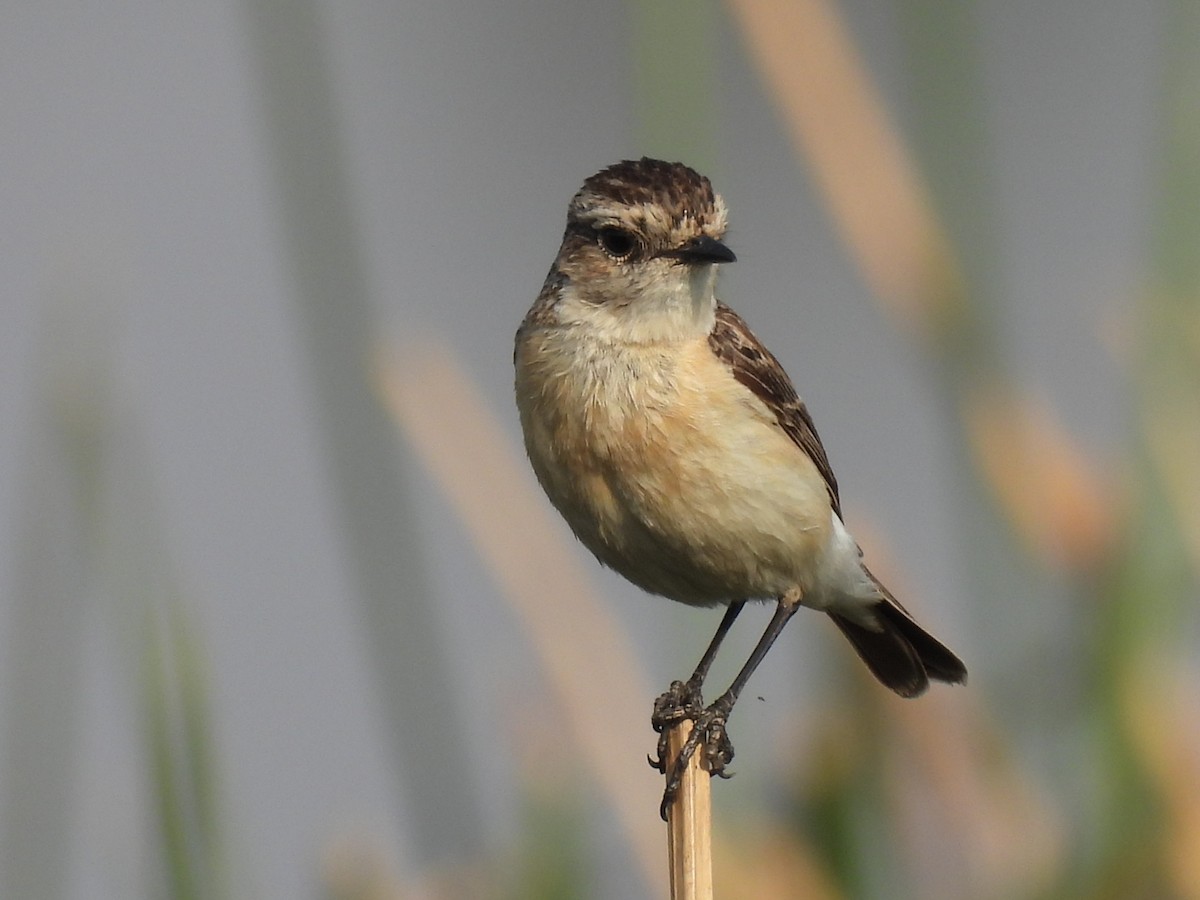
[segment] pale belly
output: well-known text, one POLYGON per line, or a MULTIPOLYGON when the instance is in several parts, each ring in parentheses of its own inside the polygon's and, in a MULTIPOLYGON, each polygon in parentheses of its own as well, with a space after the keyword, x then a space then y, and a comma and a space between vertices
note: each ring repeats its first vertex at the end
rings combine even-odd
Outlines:
POLYGON ((841 567, 848 537, 832 514, 824 481, 810 460, 780 429, 764 405, 731 377, 703 367, 718 364, 703 346, 675 364, 668 378, 642 377, 620 383, 616 377, 589 379, 583 392, 568 379, 536 386, 528 383, 521 413, 529 456, 546 492, 582 542, 603 562, 646 590, 689 604, 708 605, 742 599, 772 598, 799 586, 809 605, 821 606, 827 569, 841 567))

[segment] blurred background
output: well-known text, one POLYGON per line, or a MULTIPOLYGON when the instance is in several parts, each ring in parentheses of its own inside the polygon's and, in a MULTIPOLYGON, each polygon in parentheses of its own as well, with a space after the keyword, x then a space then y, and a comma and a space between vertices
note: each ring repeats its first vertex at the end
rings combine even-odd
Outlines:
MULTIPOLYGON (((569 197, 594 170, 640 154, 683 160, 710 176, 730 206, 737 264, 723 269, 721 293, 769 343, 807 399, 840 480, 848 524, 894 593, 968 662, 970 684, 902 702, 874 684, 823 616, 800 614, 755 677, 731 722, 737 777, 715 784, 717 895, 750 898, 1200 898, 1200 98, 1200 3, 755 0, 626 3, 259 0, 189 4, 49 2, 11 5, 0 38, 0 423, 0 896, 7 898, 612 898, 665 896, 666 858, 648 716, 654 695, 691 670, 720 616, 644 597, 582 552, 542 497, 523 457, 511 392, 511 338, 556 253, 569 197)), ((744 614, 709 683, 730 679, 770 612, 744 614)))

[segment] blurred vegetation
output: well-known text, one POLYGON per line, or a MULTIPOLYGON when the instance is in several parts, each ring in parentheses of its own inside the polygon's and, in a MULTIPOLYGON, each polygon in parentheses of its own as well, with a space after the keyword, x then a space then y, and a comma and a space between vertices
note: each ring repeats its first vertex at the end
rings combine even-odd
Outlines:
MULTIPOLYGON (((931 389, 955 435, 956 523, 978 606, 1008 604, 1015 617, 1037 605, 1008 602, 1015 595, 1062 605, 1064 626, 1042 635, 1038 661, 995 651, 996 634, 977 637, 985 652, 966 691, 938 691, 905 705, 882 696, 858 667, 825 682, 819 714, 803 723, 802 751, 780 772, 777 802, 759 817, 717 824, 717 881, 721 898, 1200 898, 1200 672, 1195 668, 1196 599, 1200 596, 1200 3, 1164 3, 1165 27, 1144 283, 1126 355, 1131 403, 1127 444, 1117 464, 1103 465, 1012 377, 1003 330, 996 326, 1007 294, 996 241, 976 7, 955 0, 922 0, 901 6, 914 108, 906 143, 871 88, 869 76, 835 10, 822 0, 733 0, 727 5, 795 143, 799 164, 821 186, 834 219, 885 314, 926 355, 931 389), (1046 679, 1061 679, 1049 722, 1029 713, 1046 679), (869 177, 845 180, 837 159, 854 159, 869 177), (803 67, 820 58, 830 74, 817 88, 803 67), (862 207, 887 228, 853 218, 862 207)), ((391 871, 371 847, 333 848, 323 873, 328 897, 588 898, 600 863, 590 844, 597 827, 582 810, 589 799, 569 786, 569 773, 524 771, 521 816, 507 854, 490 855, 482 846, 469 767, 456 742, 449 668, 421 598, 427 590, 390 415, 412 436, 422 429, 483 428, 452 443, 496 456, 494 483, 466 487, 504 511, 504 521, 456 499, 458 511, 528 634, 558 704, 588 710, 585 686, 562 674, 563 623, 533 622, 535 586, 494 560, 515 556, 501 532, 519 520, 525 541, 552 557, 554 540, 530 540, 541 520, 516 518, 513 490, 485 408, 460 416, 470 396, 440 394, 435 401, 458 422, 417 421, 411 407, 389 406, 363 360, 370 356, 373 327, 312 5, 250 4, 317 405, 378 678, 395 705, 388 711, 398 773, 416 760, 429 778, 400 779, 410 791, 424 864, 419 877, 391 871), (443 734, 435 741, 415 741, 404 721, 432 722, 443 734), (404 691, 419 678, 431 691, 404 691)), ((68 488, 63 495, 36 481, 28 505, 3 713, 5 781, 3 896, 59 896, 70 815, 63 771, 80 753, 76 657, 85 618, 93 613, 62 601, 87 594, 83 580, 120 599, 106 614, 130 626, 148 812, 158 861, 141 882, 145 896, 232 897, 203 643, 166 563, 151 491, 128 458, 128 436, 102 424, 114 409, 109 372, 85 366, 52 383, 32 450, 68 488), (37 553, 44 543, 67 549, 56 560, 37 553)), ((680 4, 633 4, 631 26, 637 111, 647 152, 676 155, 682 141, 706 169, 716 168, 711 100, 718 87, 709 52, 723 21, 714 3, 692 16, 680 4)), ((603 776, 604 738, 570 723, 567 753, 605 790, 629 859, 656 855, 627 800, 603 776)), ((543 559, 519 559, 583 608, 591 601, 573 573, 543 559)), ((425 449, 424 464, 449 496, 453 464, 442 451, 425 449)), ((612 692, 636 697, 641 687, 632 663, 613 676, 612 692)), ((91 365, 106 352, 96 336, 70 357, 91 365)))
POLYGON ((214 734, 208 702, 208 680, 203 651, 195 628, 189 621, 182 603, 169 604, 148 611, 147 634, 143 639, 145 657, 140 677, 143 690, 144 738, 148 748, 151 794, 156 804, 157 831, 161 838, 167 896, 176 900, 215 900, 229 896, 223 862, 224 837, 218 799, 219 793, 213 744, 214 734))
MULTIPOLYGON (((945 410, 961 436, 958 522, 978 604, 1005 604, 1016 616, 1022 607, 1005 598, 1031 594, 1075 605, 1067 629, 1046 636, 1053 663, 1044 671, 1004 673, 1001 659, 987 659, 969 699, 928 699, 955 711, 925 720, 931 705, 884 711, 867 696, 830 696, 830 731, 818 732, 792 787, 792 836, 808 847, 843 897, 1200 897, 1197 858, 1200 842, 1194 811, 1200 767, 1200 735, 1196 727, 1194 631, 1200 555, 1195 522, 1200 501, 1200 148, 1200 6, 1170 3, 1162 80, 1157 185, 1142 301, 1129 365, 1137 415, 1131 425, 1127 464, 1103 473, 1048 412, 1022 395, 1005 362, 1004 334, 996 325, 1005 296, 987 175, 991 168, 980 63, 977 8, 948 0, 924 0, 901 7, 915 101, 913 144, 940 233, 955 235, 942 262, 928 270, 957 273, 925 284, 929 296, 954 292, 933 327, 901 321, 931 358, 931 380, 948 400, 945 410), (1053 758, 1078 767, 1057 774, 1040 768, 1024 721, 994 689, 1025 675, 1024 691, 1036 691, 1039 674, 1083 686, 1052 727, 1067 744, 1053 758), (916 822, 940 818, 938 848, 921 847, 916 822)), ((772 3, 733 3, 747 22, 772 3)), ((831 690, 858 693, 851 679, 831 690)))

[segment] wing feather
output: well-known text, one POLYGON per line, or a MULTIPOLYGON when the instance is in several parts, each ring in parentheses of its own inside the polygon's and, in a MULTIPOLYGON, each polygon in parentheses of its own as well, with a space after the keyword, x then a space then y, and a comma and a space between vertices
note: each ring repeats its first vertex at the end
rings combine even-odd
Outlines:
POLYGON ((730 367, 736 379, 746 387, 770 409, 782 429, 803 452, 811 458, 826 483, 833 509, 840 518, 841 513, 837 482, 810 414, 780 363, 754 335, 741 317, 729 307, 718 301, 714 328, 709 335, 709 343, 716 356, 730 367))

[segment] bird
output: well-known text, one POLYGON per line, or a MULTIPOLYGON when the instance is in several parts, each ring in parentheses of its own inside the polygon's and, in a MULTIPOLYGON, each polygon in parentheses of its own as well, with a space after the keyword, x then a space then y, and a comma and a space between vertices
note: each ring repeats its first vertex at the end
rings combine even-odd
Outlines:
POLYGON ((863 563, 863 554, 844 524, 839 487, 808 409, 778 361, 734 310, 716 297, 717 268, 737 260, 727 243, 728 207, 707 178, 683 163, 646 158, 618 162, 587 178, 570 202, 561 246, 539 293, 516 333, 514 355, 516 401, 527 456, 544 493, 592 555, 644 591, 695 607, 727 607, 715 635, 689 679, 676 681, 655 701, 652 724, 660 735, 656 767, 668 776, 660 810, 665 817, 689 758, 702 746, 710 773, 722 775, 734 754, 726 723, 742 689, 795 612, 803 606, 827 614, 879 682, 903 698, 924 694, 931 680, 964 684, 968 673, 960 658, 921 626, 863 563), (706 707, 702 686, 722 641, 747 602, 775 602, 774 614, 753 651, 726 691, 706 707), (671 764, 666 757, 666 733, 681 718, 694 721, 688 740, 671 764))

